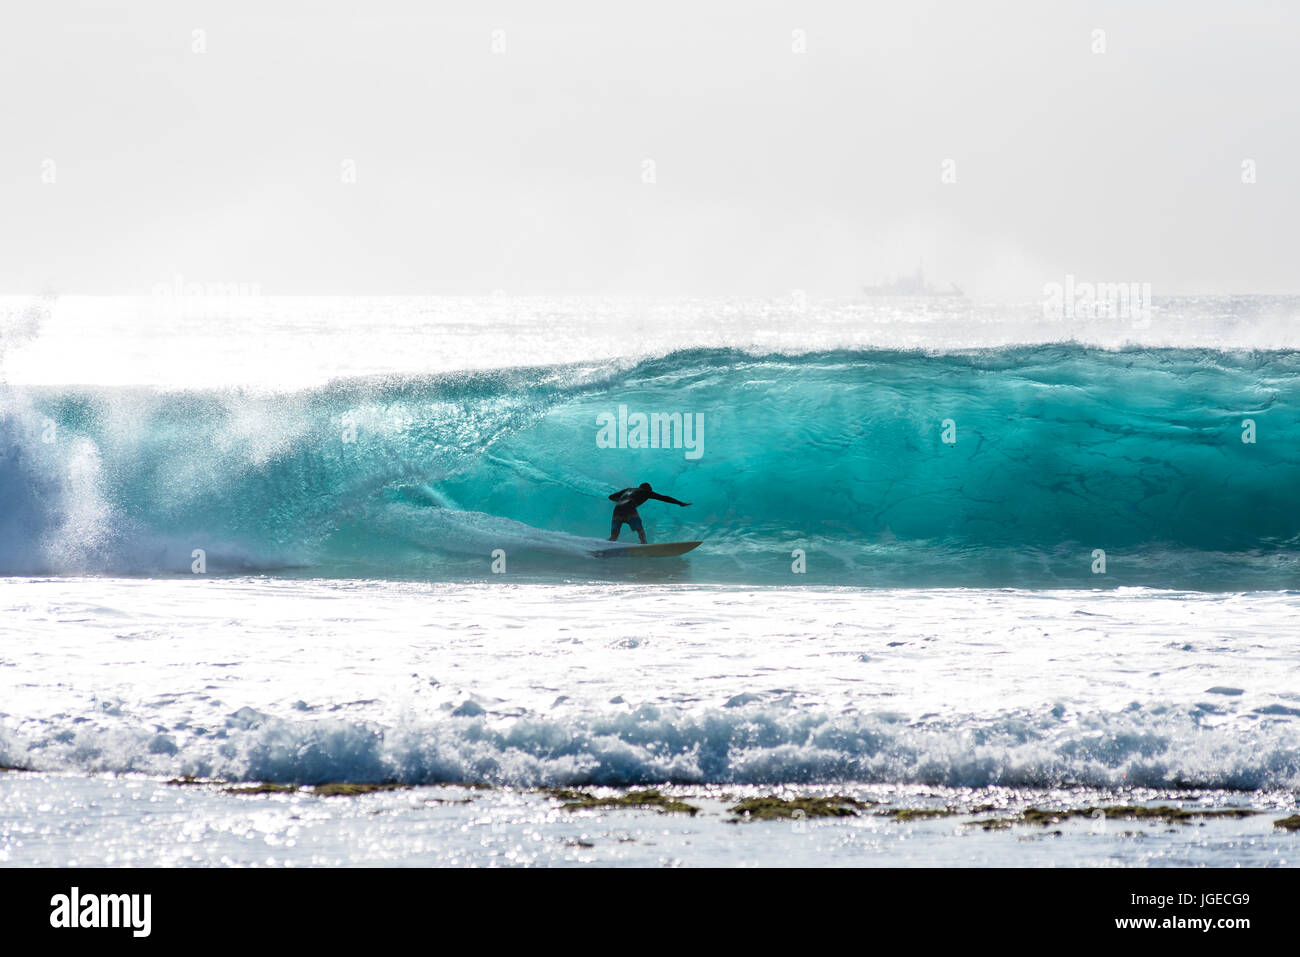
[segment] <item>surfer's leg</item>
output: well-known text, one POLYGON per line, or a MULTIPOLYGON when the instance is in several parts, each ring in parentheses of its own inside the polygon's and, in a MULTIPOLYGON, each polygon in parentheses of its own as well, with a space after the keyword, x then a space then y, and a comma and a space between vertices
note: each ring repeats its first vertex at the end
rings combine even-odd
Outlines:
POLYGON ((647 539, 640 516, 635 512, 627 521, 629 525, 638 535, 640 541, 643 545, 647 543, 647 539))
POLYGON ((623 522, 617 514, 612 519, 609 541, 617 541, 620 534, 623 522))

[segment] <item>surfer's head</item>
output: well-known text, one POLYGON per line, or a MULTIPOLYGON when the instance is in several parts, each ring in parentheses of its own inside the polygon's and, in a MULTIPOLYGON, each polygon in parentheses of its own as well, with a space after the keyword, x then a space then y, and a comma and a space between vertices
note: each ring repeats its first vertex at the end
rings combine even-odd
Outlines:
POLYGON ((652 491, 651 484, 644 482, 639 485, 640 490, 648 492, 652 491))

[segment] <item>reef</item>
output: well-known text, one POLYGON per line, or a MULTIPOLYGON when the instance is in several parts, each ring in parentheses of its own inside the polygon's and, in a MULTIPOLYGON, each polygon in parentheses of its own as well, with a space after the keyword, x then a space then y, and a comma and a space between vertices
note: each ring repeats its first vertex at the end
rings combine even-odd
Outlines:
POLYGON ((803 797, 787 799, 772 796, 744 800, 729 809, 736 816, 735 820, 772 820, 802 818, 835 817, 857 816, 862 810, 868 809, 871 805, 849 797, 837 795, 828 797, 803 797))
POLYGON ((567 789, 548 789, 544 792, 563 802, 562 809, 571 811, 580 810, 610 808, 653 809, 666 813, 685 813, 693 816, 698 813, 699 808, 666 796, 655 790, 630 791, 625 794, 601 797, 586 792, 567 789))
POLYGON ((1049 810, 1030 807, 1015 816, 974 821, 969 824, 988 830, 996 830, 1022 824, 1032 824, 1046 826, 1060 823, 1070 819, 1082 818, 1095 820, 1106 819, 1131 819, 1169 823, 1190 824, 1194 819, 1213 818, 1242 818, 1256 815, 1261 812, 1245 808, 1201 809, 1177 808, 1165 805, 1150 807, 1135 805, 1121 805, 1108 807, 1092 807, 1049 810))

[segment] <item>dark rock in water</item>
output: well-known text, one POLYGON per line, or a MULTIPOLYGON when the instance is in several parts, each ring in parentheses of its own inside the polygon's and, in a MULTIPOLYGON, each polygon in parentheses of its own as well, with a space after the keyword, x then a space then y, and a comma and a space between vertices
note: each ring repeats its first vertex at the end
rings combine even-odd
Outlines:
POLYGON ((1094 807, 1047 810, 1030 807, 1015 817, 970 822, 987 830, 1000 829, 1020 824, 1052 825, 1072 818, 1105 819, 1130 819, 1187 824, 1198 818, 1242 818, 1256 815, 1262 812, 1247 808, 1198 809, 1176 808, 1164 805, 1155 807, 1132 805, 1104 807, 1094 807))
POLYGON ((202 778, 192 775, 187 774, 179 778, 169 779, 165 783, 172 786, 193 786, 202 785, 221 784, 226 782, 215 779, 202 778))
POLYGON ((896 821, 905 822, 916 820, 923 820, 951 816, 963 813, 959 810, 951 808, 900 808, 877 812, 879 816, 889 817, 896 821))
POLYGON ((409 789, 414 786, 395 782, 373 783, 362 783, 330 782, 317 785, 313 788, 312 793, 319 796, 358 796, 371 793, 409 789))
POLYGON ((281 784, 273 782, 261 782, 256 784, 226 787, 222 789, 224 793, 253 795, 264 794, 293 793, 298 790, 297 786, 281 784))
POLYGON ((1276 820, 1273 826, 1291 831, 1300 831, 1300 814, 1296 814, 1282 819, 1276 820))
POLYGON ((587 792, 559 789, 554 789, 547 792, 557 799, 567 802, 562 805, 563 810, 578 810, 611 808, 652 809, 667 813, 686 813, 693 816, 698 813, 699 808, 663 795, 656 790, 630 791, 624 794, 605 797, 598 797, 587 792))
MULTIPOLYGON (((348 797, 388 791, 409 789, 414 786, 395 782, 365 783, 339 782, 327 782, 312 786, 310 794, 329 797, 341 796, 348 797)), ((221 789, 224 793, 248 795, 295 793, 300 790, 298 786, 273 782, 259 782, 253 784, 228 786, 221 789)), ((166 783, 175 785, 190 785, 220 783, 187 776, 166 783)))
POLYGON ((818 797, 804 797, 785 799, 773 796, 756 798, 742 801, 729 809, 737 816, 734 820, 768 820, 825 817, 857 816, 860 810, 870 808, 869 804, 844 796, 818 797))
POLYGON ((564 801, 574 801, 590 799, 593 797, 587 792, 565 788, 544 788, 543 792, 552 797, 564 801))

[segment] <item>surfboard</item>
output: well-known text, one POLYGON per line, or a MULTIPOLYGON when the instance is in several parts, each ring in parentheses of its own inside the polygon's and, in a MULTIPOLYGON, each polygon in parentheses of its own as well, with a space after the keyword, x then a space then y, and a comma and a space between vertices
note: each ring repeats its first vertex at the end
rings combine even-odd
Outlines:
POLYGON ((648 544, 624 545, 613 545, 609 548, 598 550, 591 553, 596 557, 665 557, 681 555, 692 550, 700 545, 702 541, 688 541, 648 544))

